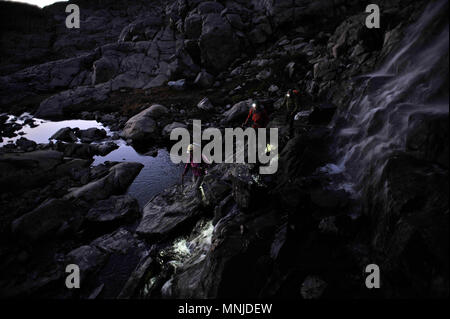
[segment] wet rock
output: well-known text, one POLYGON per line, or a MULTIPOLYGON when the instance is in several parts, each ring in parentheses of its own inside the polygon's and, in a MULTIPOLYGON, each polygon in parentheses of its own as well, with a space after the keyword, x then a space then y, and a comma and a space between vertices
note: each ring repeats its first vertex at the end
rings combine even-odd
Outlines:
POLYGON ((138 217, 140 212, 139 205, 136 199, 128 195, 122 196, 112 196, 105 200, 98 201, 88 212, 86 216, 87 221, 94 223, 113 223, 128 222, 138 217))
POLYGON ((59 130, 48 139, 51 140, 55 140, 67 142, 76 142, 77 140, 77 138, 75 134, 73 129, 69 127, 65 127, 67 128, 62 128, 59 130))
POLYGON ((415 113, 408 118, 408 131, 406 141, 406 146, 417 158, 432 162, 438 163, 444 167, 448 168, 449 162, 449 148, 448 144, 449 136, 449 120, 448 113, 439 114, 415 113))
POLYGON ((202 185, 202 189, 204 198, 203 197, 204 204, 213 207, 220 203, 225 196, 230 193, 231 189, 231 185, 225 182, 220 179, 222 172, 217 171, 216 169, 211 169, 208 173, 204 178, 202 185))
POLYGON ((204 97, 197 105, 197 107, 202 110, 209 111, 213 109, 214 107, 210 101, 207 97, 204 97))
POLYGON ((186 86, 186 82, 185 79, 183 79, 176 81, 172 81, 168 82, 168 86, 178 91, 182 91, 185 90, 186 86))
POLYGON ((184 193, 177 193, 177 189, 173 189, 168 193, 164 193, 156 197, 144 207, 142 219, 136 230, 137 234, 145 238, 152 239, 159 239, 173 234, 178 231, 182 231, 184 227, 193 221, 201 215, 201 202, 195 194, 195 190, 189 186, 184 193))
POLYGON ((54 178, 55 168, 63 162, 63 153, 51 150, 38 150, 36 151, 21 153, 0 153, 0 188, 2 191, 18 189, 26 189, 40 185, 41 185, 50 179, 54 178))
POLYGON ((234 203, 233 196, 229 195, 224 199, 215 207, 214 212, 214 217, 212 222, 214 226, 228 213, 231 207, 234 203))
POLYGON ((256 198, 257 186, 251 173, 248 165, 239 165, 232 171, 232 194, 235 201, 241 209, 249 209, 255 202, 256 198))
POLYGON ((81 218, 80 212, 72 205, 70 201, 62 199, 49 199, 34 210, 24 215, 13 221, 12 226, 12 230, 16 235, 33 240, 38 240, 47 237, 55 236, 66 224, 73 232, 80 226, 81 218))
POLYGON ((194 83, 202 88, 209 88, 213 86, 214 82, 214 77, 210 74, 203 70, 197 76, 194 82, 194 83))
POLYGON ((55 148, 59 151, 64 153, 64 156, 69 157, 82 158, 87 159, 91 158, 96 155, 104 156, 108 154, 119 147, 118 145, 113 142, 109 142, 101 144, 86 144, 64 143, 57 143, 55 148))
POLYGON ((16 141, 16 145, 21 149, 25 151, 34 151, 36 148, 37 144, 33 141, 31 141, 23 137, 22 137, 16 141))
POLYGON ((182 128, 187 129, 187 125, 183 123, 178 122, 174 122, 172 123, 167 125, 163 128, 162 132, 162 136, 168 138, 169 138, 172 131, 177 128, 182 128))
POLYGON ((252 100, 245 100, 247 101, 243 101, 239 102, 232 106, 232 108, 227 111, 223 114, 224 117, 223 122, 226 123, 230 123, 236 120, 241 119, 243 123, 249 111, 252 100))
POLYGON ((128 278, 142 258, 143 247, 127 229, 121 228, 116 231, 93 240, 90 244, 82 246, 73 250, 65 256, 64 261, 65 264, 71 263, 76 264, 80 267, 81 281, 82 283, 80 292, 87 297, 95 295, 95 291, 101 287, 100 298, 116 298, 128 278))
POLYGON ((22 127, 20 124, 16 123, 6 123, 1 126, 2 135, 3 137, 12 138, 12 137, 16 137, 17 135, 15 132, 21 129, 22 127))
POLYGON ((313 111, 309 110, 307 111, 301 111, 296 114, 295 113, 294 120, 297 121, 303 121, 307 122, 309 117, 312 112, 313 111))
MULTIPOLYGON (((449 288, 444 288, 444 282, 436 283, 435 287, 430 286, 429 276, 436 278, 444 276, 442 271, 436 271, 431 269, 446 269, 441 267, 448 264, 448 241, 443 239, 448 237, 449 232, 448 223, 448 172, 432 164, 424 164, 424 162, 405 154, 399 153, 389 158, 380 177, 374 179, 375 183, 368 183, 364 191, 364 206, 371 222, 371 239, 374 248, 378 251, 388 252, 383 259, 383 267, 386 271, 398 273, 401 278, 396 277, 396 281, 400 279, 414 284, 408 288, 409 293, 428 294, 441 294, 449 288), (421 263, 425 258, 429 261, 418 269, 413 266, 421 263)), ((400 288, 395 288, 395 282, 392 287, 394 294, 404 294, 400 288)))
POLYGON ((90 143, 96 141, 102 140, 102 139, 106 138, 107 135, 105 130, 104 129, 90 128, 89 129, 83 130, 78 130, 76 133, 76 137, 77 135, 80 139, 82 143, 90 143))
POLYGON ((152 115, 154 111, 150 108, 145 110, 134 116, 127 121, 123 130, 121 134, 122 138, 126 139, 126 140, 130 139, 134 141, 142 141, 150 139, 155 137, 154 134, 157 133, 157 124, 152 115))
POLYGON ((173 298, 218 298, 256 296, 254 291, 259 289, 254 286, 259 286, 258 281, 262 284, 263 280, 255 279, 255 273, 262 274, 266 272, 269 265, 266 258, 261 257, 261 251, 269 252, 271 241, 257 235, 264 233, 273 233, 277 228, 280 216, 279 212, 267 212, 256 215, 249 215, 241 213, 234 205, 225 217, 216 225, 211 242, 211 247, 204 260, 184 269, 173 278, 171 290, 173 298), (243 268, 242 264, 247 262, 253 264, 252 268, 243 268), (241 234, 241 225, 245 225, 246 232, 241 234), (236 290, 236 286, 241 288, 236 290))
POLYGON ((65 198, 83 199, 89 201, 105 199, 112 195, 119 194, 125 191, 139 173, 143 166, 141 163, 121 163, 110 168, 108 174, 105 176, 84 186, 72 190, 65 198))
POLYGON ((142 263, 136 266, 136 268, 130 276, 119 295, 118 296, 119 299, 126 299, 134 297, 137 292, 139 286, 144 283, 144 279, 147 272, 153 263, 153 258, 149 257, 144 259, 142 263))
POLYGON ((136 241, 132 234, 128 230, 121 228, 113 233, 102 236, 98 238, 91 242, 90 246, 96 247, 97 248, 104 252, 111 253, 120 253, 124 254, 132 247, 136 245, 136 241))
POLYGON ((104 252, 97 248, 89 245, 85 245, 77 248, 73 250, 67 254, 65 260, 67 264, 73 264, 77 265, 80 269, 81 281, 89 278, 89 276, 95 273, 106 262, 108 255, 104 252))

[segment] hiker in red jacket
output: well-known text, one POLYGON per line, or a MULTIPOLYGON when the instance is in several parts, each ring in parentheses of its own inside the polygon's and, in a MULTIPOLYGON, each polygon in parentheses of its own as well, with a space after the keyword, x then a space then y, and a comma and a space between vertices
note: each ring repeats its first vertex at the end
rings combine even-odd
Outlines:
POLYGON ((250 109, 250 110, 245 122, 242 125, 242 127, 246 126, 249 120, 251 119, 252 123, 252 128, 265 128, 269 121, 269 118, 266 111, 259 103, 259 102, 255 101, 250 109))

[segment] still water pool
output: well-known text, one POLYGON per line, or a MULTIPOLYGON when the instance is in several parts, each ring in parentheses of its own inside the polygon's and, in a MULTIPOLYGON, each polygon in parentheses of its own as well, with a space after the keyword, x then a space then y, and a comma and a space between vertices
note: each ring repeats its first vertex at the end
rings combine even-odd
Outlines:
MULTIPOLYGON (((179 182, 183 168, 183 164, 175 164, 171 162, 169 152, 165 149, 159 149, 157 155, 154 157, 138 153, 135 149, 122 140, 113 141, 120 147, 106 156, 94 156, 93 166, 101 164, 107 161, 128 162, 137 162, 142 163, 144 167, 126 192, 136 198, 142 207, 151 199, 165 189, 179 182)), ((60 129, 67 127, 83 129, 94 128, 105 129, 108 135, 111 135, 110 130, 97 121, 81 120, 49 121, 38 119, 34 119, 38 127, 31 127, 25 124, 22 129, 17 132, 24 132, 23 137, 38 143, 48 143, 50 137, 60 129)), ((11 142, 14 142, 22 136, 18 136, 13 138, 5 138, 0 147, 11 142)), ((13 121, 22 124, 28 114, 26 114, 13 121)))

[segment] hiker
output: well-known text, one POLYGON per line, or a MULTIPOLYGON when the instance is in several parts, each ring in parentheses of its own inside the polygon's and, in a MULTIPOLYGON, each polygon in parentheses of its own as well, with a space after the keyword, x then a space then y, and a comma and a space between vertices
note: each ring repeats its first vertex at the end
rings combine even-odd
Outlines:
POLYGON ((189 155, 189 162, 185 166, 181 179, 181 185, 184 186, 184 177, 191 167, 192 171, 192 179, 195 189, 197 197, 203 198, 204 197, 202 185, 203 179, 207 172, 205 166, 210 164, 206 157, 202 156, 202 163, 195 163, 193 157, 194 145, 190 144, 188 147, 187 152, 189 155))
POLYGON ((250 110, 245 122, 240 126, 245 127, 250 119, 252 120, 252 128, 265 128, 269 121, 269 118, 265 109, 261 106, 259 102, 255 101, 250 109, 250 110))
POLYGON ((299 111, 300 107, 300 92, 297 90, 293 89, 289 89, 286 95, 283 103, 283 107, 285 107, 286 121, 287 124, 288 122, 288 135, 291 135, 293 127, 295 115, 299 111))

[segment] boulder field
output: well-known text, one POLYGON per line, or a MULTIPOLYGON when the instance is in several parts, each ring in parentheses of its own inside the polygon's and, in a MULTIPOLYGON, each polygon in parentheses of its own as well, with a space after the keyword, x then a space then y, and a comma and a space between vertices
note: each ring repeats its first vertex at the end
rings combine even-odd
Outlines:
POLYGON ((64 29, 64 4, 58 3, 39 9, 22 4, 0 3, 1 23, 7 25, 0 41, 0 141, 22 135, 24 128, 37 126, 40 119, 74 119, 97 120, 110 130, 65 128, 55 132, 49 144, 38 144, 24 136, 0 148, 0 296, 68 298, 286 298, 290 299, 448 297, 448 60, 448 3, 444 1, 378 1, 382 11, 382 27, 369 30, 365 25, 366 12, 359 1, 296 0, 230 1, 168 0, 149 1, 75 0, 84 13, 79 31, 64 29), (169 134, 176 127, 191 129, 193 120, 202 120, 203 127, 236 128, 244 122, 253 101, 259 101, 269 114, 269 128, 279 128, 278 171, 272 175, 258 175, 258 164, 212 164, 203 180, 201 200, 190 182, 171 186, 140 207, 135 199, 124 193, 142 169, 142 164, 108 162, 92 167, 93 156, 108 154, 119 146, 113 141, 122 139, 142 154, 151 154, 155 148, 170 147, 169 134), (288 89, 299 89, 301 109, 289 129, 283 103, 288 89), (73 263, 81 267, 83 287, 76 293, 65 288, 65 265, 73 263), (377 263, 382 271, 382 289, 366 289, 366 265, 377 263), (23 112, 34 115, 17 122, 23 112), (9 18, 21 13, 19 20, 9 18))

